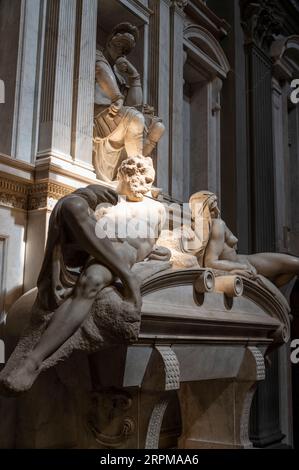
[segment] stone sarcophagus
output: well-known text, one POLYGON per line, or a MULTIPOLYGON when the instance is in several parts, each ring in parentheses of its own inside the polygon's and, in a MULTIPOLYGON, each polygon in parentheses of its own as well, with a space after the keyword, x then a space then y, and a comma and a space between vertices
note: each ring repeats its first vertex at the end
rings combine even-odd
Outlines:
MULTIPOLYGON (((16 398, 1 398, 2 416, 0 434, 4 447, 129 449, 136 448, 251 448, 248 434, 250 407, 256 385, 265 375, 264 356, 271 349, 288 339, 289 331, 288 305, 280 291, 261 277, 254 281, 241 277, 231 280, 232 289, 222 289, 221 276, 215 280, 212 271, 201 269, 166 269, 143 280, 141 290, 143 302, 139 340, 131 344, 114 344, 89 355, 82 352, 74 352, 69 359, 42 373, 28 392, 16 398)), ((7 335, 11 342, 16 334, 16 322, 7 320, 7 335)))
MULTIPOLYGON (((265 378, 264 354, 274 345, 287 339, 289 332, 288 306, 283 296, 272 288, 272 294, 266 287, 242 278, 243 288, 233 297, 208 287, 200 292, 198 286, 203 275, 203 270, 190 269, 186 270, 170 270, 159 274, 147 280, 142 286, 143 302, 141 330, 137 344, 117 349, 108 349, 93 356, 91 362, 96 390, 112 388, 127 393, 127 409, 119 407, 120 415, 115 414, 115 422, 119 422, 120 432, 117 436, 115 446, 123 448, 153 448, 175 446, 182 448, 251 448, 248 434, 250 407, 257 382, 265 378)), ((94 434, 100 446, 106 448, 111 438, 107 436, 113 425, 108 419, 94 434)))

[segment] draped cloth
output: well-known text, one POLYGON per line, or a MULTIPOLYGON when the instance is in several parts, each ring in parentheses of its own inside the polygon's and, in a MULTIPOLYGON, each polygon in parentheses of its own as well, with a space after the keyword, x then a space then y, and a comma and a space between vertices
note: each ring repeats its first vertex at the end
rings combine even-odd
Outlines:
POLYGON ((124 151, 125 146, 124 141, 126 134, 131 122, 139 113, 135 108, 123 106, 117 115, 112 120, 109 116, 107 109, 98 114, 94 119, 93 159, 93 161, 97 176, 101 180, 109 182, 114 180, 117 175, 117 170, 122 160, 126 158, 126 155, 124 151))

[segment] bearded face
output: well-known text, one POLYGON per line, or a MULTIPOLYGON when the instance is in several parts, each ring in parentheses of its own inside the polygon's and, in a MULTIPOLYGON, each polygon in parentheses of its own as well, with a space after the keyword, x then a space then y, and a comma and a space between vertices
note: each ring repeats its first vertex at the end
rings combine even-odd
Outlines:
POLYGON ((128 200, 137 202, 142 200, 144 195, 150 191, 155 177, 155 171, 153 167, 152 160, 150 157, 136 156, 124 160, 120 166, 118 172, 118 190, 119 194, 126 196, 128 200))

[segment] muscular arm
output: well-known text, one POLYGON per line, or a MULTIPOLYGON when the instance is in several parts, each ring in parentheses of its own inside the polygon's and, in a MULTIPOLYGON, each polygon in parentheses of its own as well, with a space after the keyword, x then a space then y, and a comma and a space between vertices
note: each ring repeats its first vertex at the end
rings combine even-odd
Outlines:
MULTIPOLYGON (((152 250, 148 257, 150 261, 151 260, 164 261, 169 261, 171 257, 171 252, 167 247, 161 246, 154 244, 152 248, 152 250)), ((163 205, 159 211, 159 221, 156 228, 157 231, 155 241, 156 243, 159 238, 161 234, 166 218, 166 212, 163 205)))
POLYGON ((109 98, 113 101, 115 97, 121 94, 116 80, 114 74, 112 70, 105 62, 99 61, 96 65, 96 80, 99 86, 109 98))
POLYGON ((141 106, 143 102, 143 96, 141 83, 139 74, 135 67, 130 62, 126 57, 121 57, 116 61, 116 65, 120 73, 127 75, 129 86, 128 92, 126 98, 125 105, 132 107, 137 106, 141 106))
POLYGON ((131 87, 130 87, 127 95, 125 104, 128 106, 134 107, 135 106, 141 106, 143 101, 143 97, 141 85, 140 87, 133 86, 131 87))
MULTIPOLYGON (((88 203, 83 199, 79 197, 72 197, 63 204, 62 211, 62 216, 73 236, 82 249, 88 253, 100 263, 107 267, 113 274, 123 279, 127 279, 130 275, 129 269, 127 267, 109 239, 104 232, 98 237, 96 234, 96 220, 91 217, 88 212, 88 203)), ((97 227, 97 232, 100 230, 97 227)))
POLYGON ((222 252, 224 247, 225 237, 225 233, 226 227, 224 222, 220 219, 215 219, 212 223, 212 227, 210 237, 205 253, 204 263, 205 267, 209 267, 215 269, 226 271, 241 270, 246 270, 247 266, 240 263, 226 260, 220 260, 219 258, 222 252))

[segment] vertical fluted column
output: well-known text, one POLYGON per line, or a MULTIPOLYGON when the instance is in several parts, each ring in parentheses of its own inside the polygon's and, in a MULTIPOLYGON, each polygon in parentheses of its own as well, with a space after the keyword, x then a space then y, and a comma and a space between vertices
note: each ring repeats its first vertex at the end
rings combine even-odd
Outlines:
POLYGON ((250 148, 252 180, 252 205, 253 227, 253 250, 257 252, 270 251, 275 251, 275 219, 274 208, 275 204, 274 183, 274 160, 272 124, 272 94, 271 59, 260 49, 251 43, 247 48, 247 53, 249 77, 248 84, 250 92, 249 94, 250 114, 250 148))
POLYGON ((97 0, 78 0, 77 5, 76 49, 74 83, 73 112, 72 156, 78 164, 82 164, 91 168, 92 162, 92 141, 93 129, 94 95, 95 65, 96 43, 97 19, 97 0))
POLYGON ((38 151, 37 157, 54 156, 67 159, 71 159, 72 108, 73 96, 74 61, 75 44, 76 10, 76 0, 49 0, 47 4, 43 70, 40 115, 40 125, 38 151))
POLYGON ((42 35, 44 19, 44 0, 22 0, 21 5, 20 35, 19 40, 18 68, 17 77, 15 107, 13 125, 13 129, 12 148, 11 153, 15 158, 29 162, 34 161, 36 152, 37 124, 36 118, 38 106, 38 95, 37 90, 39 89, 40 79, 39 71, 43 48, 42 35))
MULTIPOLYGON (((249 146, 251 181, 251 198, 252 220, 252 251, 258 252, 275 251, 275 183, 274 162, 275 155, 273 146, 272 91, 272 65, 271 60, 267 54, 255 44, 247 44, 246 51, 247 55, 249 119, 249 146)), ((265 382, 258 387, 253 403, 251 429, 252 441, 256 447, 265 447, 279 443, 284 437, 281 431, 279 416, 279 381, 277 352, 272 352, 272 366, 268 367, 265 382)))
POLYGON ((287 192, 286 183, 286 166, 287 162, 285 156, 289 149, 285 149, 284 136, 284 126, 283 117, 288 115, 287 102, 287 93, 284 93, 282 84, 275 78, 272 79, 272 98, 273 120, 274 147, 275 187, 275 196, 276 234, 276 247, 277 251, 283 251, 286 249, 285 230, 288 225, 288 209, 286 199, 287 192))
POLYGON ((183 200, 183 180, 182 176, 184 172, 183 157, 183 121, 182 117, 183 109, 183 70, 184 64, 183 41, 184 19, 184 13, 183 8, 187 2, 181 2, 173 1, 170 12, 170 35, 171 39, 170 62, 170 81, 169 108, 170 121, 169 124, 170 145, 169 176, 169 191, 172 197, 179 200, 183 200))
POLYGON ((163 137, 159 142, 157 148, 157 163, 156 167, 157 173, 157 185, 162 188, 164 193, 169 193, 169 92, 169 86, 170 66, 169 62, 170 52, 170 0, 162 0, 158 2, 155 0, 150 0, 149 6, 153 11, 153 15, 151 15, 149 29, 149 78, 148 103, 155 107, 155 112, 161 117, 166 128, 166 131, 163 137))

